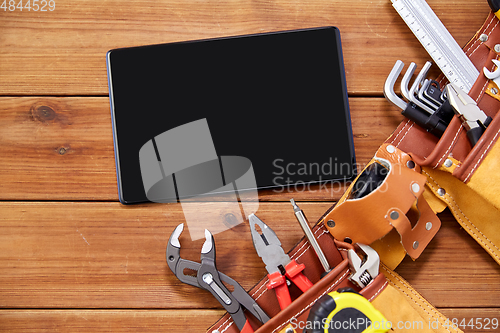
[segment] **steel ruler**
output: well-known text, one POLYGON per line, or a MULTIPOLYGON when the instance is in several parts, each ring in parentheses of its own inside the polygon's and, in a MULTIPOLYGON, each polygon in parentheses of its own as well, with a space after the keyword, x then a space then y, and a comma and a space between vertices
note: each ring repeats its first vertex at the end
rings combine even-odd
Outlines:
POLYGON ((446 28, 424 0, 391 0, 393 6, 414 34, 449 81, 456 84, 463 90, 468 92, 479 75, 478 71, 446 28))

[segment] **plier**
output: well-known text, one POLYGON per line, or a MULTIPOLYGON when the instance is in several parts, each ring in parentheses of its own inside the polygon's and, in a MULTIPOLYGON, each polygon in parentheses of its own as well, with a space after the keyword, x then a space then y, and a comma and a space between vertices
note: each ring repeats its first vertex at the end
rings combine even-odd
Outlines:
POLYGON ((213 235, 209 231, 205 229, 205 241, 202 247, 201 254, 201 263, 183 259, 180 256, 180 246, 179 237, 183 230, 183 225, 181 222, 176 228, 171 235, 166 250, 166 257, 168 265, 172 271, 181 282, 203 289, 208 290, 215 297, 231 316, 241 333, 252 333, 254 331, 244 313, 243 306, 262 323, 267 322, 270 318, 248 293, 233 279, 217 270, 215 261, 216 257, 213 235), (187 275, 183 272, 186 268, 197 272, 196 276, 187 275), (234 287, 234 291, 230 292, 222 281, 234 287))
POLYGON ((299 264, 285 253, 278 238, 273 230, 262 221, 254 214, 250 214, 249 219, 251 233, 255 249, 266 265, 269 282, 266 287, 269 289, 275 289, 276 294, 280 307, 282 310, 291 304, 291 297, 287 285, 286 278, 290 279, 303 292, 307 291, 314 284, 301 272, 305 269, 305 264, 299 264), (260 227, 261 233, 256 230, 256 226, 260 227))
POLYGON ((472 146, 476 144, 492 120, 492 118, 486 115, 477 105, 474 99, 469 96, 461 89, 456 85, 451 83, 446 86, 447 97, 455 112, 461 120, 463 125, 467 131, 467 136, 472 146))

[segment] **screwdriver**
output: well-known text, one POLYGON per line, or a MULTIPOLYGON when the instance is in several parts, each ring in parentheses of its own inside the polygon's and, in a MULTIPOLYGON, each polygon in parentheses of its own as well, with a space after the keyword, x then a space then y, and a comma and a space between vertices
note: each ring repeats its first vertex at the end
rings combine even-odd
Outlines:
POLYGON ((497 17, 500 19, 500 0, 488 0, 488 3, 490 7, 497 17))
POLYGON ((306 237, 313 248, 317 256, 325 271, 324 274, 328 273, 331 269, 327 259, 319 245, 302 210, 298 206, 292 198, 290 201, 292 203, 294 212, 297 219, 306 237))

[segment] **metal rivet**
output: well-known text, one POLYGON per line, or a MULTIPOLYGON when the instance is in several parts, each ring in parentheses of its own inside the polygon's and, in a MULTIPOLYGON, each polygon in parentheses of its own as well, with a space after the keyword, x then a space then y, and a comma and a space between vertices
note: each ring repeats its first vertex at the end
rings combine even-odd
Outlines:
POLYGON ((494 47, 495 52, 500 53, 500 44, 496 44, 494 47))
POLYGON ((432 223, 431 222, 427 222, 426 225, 426 230, 428 231, 432 229, 432 223))
POLYGON ((479 36, 479 40, 482 42, 486 42, 488 39, 488 35, 484 34, 482 34, 479 36))
POLYGON ((391 153, 391 154, 395 152, 396 148, 394 146, 390 145, 389 144, 386 148, 387 152, 391 153))
POLYGON ((399 213, 396 211, 392 211, 390 214, 390 218, 393 220, 397 220, 399 217, 399 213))
POLYGON ((294 330, 291 328, 287 328, 285 332, 286 333, 294 333, 294 330))
POLYGON ((444 163, 444 166, 448 168, 452 166, 453 164, 452 160, 448 159, 446 159, 444 163))
POLYGON ((417 241, 416 240, 413 244, 413 249, 417 249, 419 246, 419 242, 417 241))
POLYGON ((420 187, 419 184, 415 183, 414 182, 411 186, 412 190, 414 193, 418 193, 420 191, 420 187))
POLYGON ((494 95, 498 94, 498 89, 494 87, 493 86, 490 90, 490 92, 494 95))
POLYGON ((409 160, 406 164, 408 168, 412 169, 415 168, 416 165, 415 164, 412 160, 409 160))
POLYGON ((332 220, 328 220, 327 222, 327 226, 331 228, 335 227, 335 222, 332 220))
POLYGON ((239 222, 235 215, 231 213, 228 213, 224 215, 224 219, 222 220, 225 226, 229 228, 229 229, 239 224, 239 222))
POLYGON ((208 284, 212 283, 213 282, 213 278, 212 274, 208 273, 205 273, 202 277, 203 281, 207 283, 208 284))
POLYGON ((440 187, 437 191, 437 194, 440 196, 444 196, 446 193, 445 189, 441 188, 440 187))

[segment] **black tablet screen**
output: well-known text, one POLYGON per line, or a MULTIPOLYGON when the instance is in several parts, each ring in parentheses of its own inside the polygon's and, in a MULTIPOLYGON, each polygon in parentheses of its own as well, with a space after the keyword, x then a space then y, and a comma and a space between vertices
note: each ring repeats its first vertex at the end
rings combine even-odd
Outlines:
POLYGON ((302 30, 137 47, 113 50, 108 53, 108 72, 120 201, 124 203, 144 202, 148 201, 141 173, 139 150, 151 139, 169 130, 205 118, 218 156, 241 156, 251 160, 257 187, 264 188, 331 180, 348 179, 354 177, 354 154, 339 29, 327 27, 302 30))

